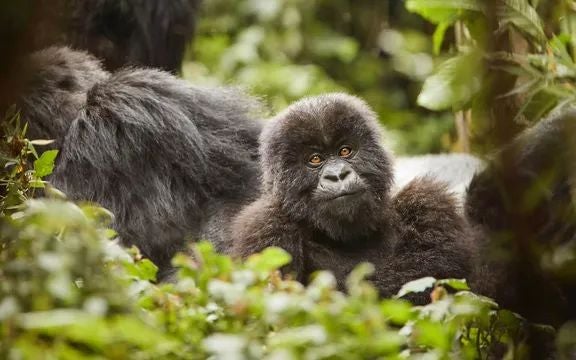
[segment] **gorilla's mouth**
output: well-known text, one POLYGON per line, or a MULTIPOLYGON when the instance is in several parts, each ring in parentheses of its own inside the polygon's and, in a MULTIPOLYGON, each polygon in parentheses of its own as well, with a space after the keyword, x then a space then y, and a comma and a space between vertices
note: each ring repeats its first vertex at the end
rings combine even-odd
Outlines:
POLYGON ((357 196, 363 194, 365 191, 365 189, 353 189, 344 191, 341 192, 336 194, 329 199, 329 200, 333 200, 347 198, 357 196))

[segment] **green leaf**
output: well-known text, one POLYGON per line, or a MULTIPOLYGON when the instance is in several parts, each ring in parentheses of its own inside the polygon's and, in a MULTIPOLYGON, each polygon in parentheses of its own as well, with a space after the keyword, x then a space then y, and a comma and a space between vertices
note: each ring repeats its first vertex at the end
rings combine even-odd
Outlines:
POLYGON ((449 287, 457 291, 470 290, 466 280, 464 279, 443 279, 437 281, 436 285, 444 285, 449 287))
POLYGON ((382 301, 381 308, 382 313, 392 322, 397 325, 402 325, 409 321, 413 319, 415 313, 413 308, 410 302, 404 300, 396 299, 387 299, 382 301))
POLYGON ((363 262, 357 265, 354 268, 347 277, 346 281, 348 287, 356 286, 368 277, 374 273, 375 269, 374 265, 368 262, 363 262))
POLYGON ((105 226, 109 226, 113 222, 114 218, 114 214, 110 211, 104 208, 94 204, 89 203, 85 203, 80 206, 85 216, 89 219, 100 225, 105 226))
POLYGON ((108 229, 104 229, 103 234, 107 239, 113 239, 117 237, 118 237, 118 233, 114 230, 110 228, 106 228, 108 229))
POLYGON ((36 179, 38 178, 30 180, 29 185, 32 188, 45 188, 45 182, 40 179, 36 179))
POLYGON ((410 11, 418 14, 433 23, 438 24, 446 23, 451 24, 455 21, 463 17, 466 13, 471 11, 476 12, 482 12, 482 3, 477 0, 406 0, 406 8, 410 11))
POLYGON ((147 259, 143 259, 132 264, 126 264, 126 268, 129 274, 134 276, 139 279, 146 280, 155 281, 158 268, 154 263, 147 259))
POLYGON ((426 79, 421 92, 418 97, 417 101, 419 105, 432 110, 445 110, 449 109, 458 110, 470 102, 481 88, 483 71, 482 60, 482 54, 478 51, 472 51, 466 54, 459 55, 449 59, 440 65, 435 73, 426 79))
POLYGON ((443 22, 439 24, 438 25, 435 30, 433 36, 433 52, 435 55, 439 55, 444 38, 447 30, 452 24, 451 22, 443 22))
POLYGON ((43 139, 37 139, 35 140, 31 140, 30 143, 34 145, 45 146, 51 144, 55 142, 55 140, 43 139))
POLYGON ((411 293, 416 293, 423 292, 428 289, 433 287, 437 280, 433 277, 425 277, 420 279, 409 282, 402 286, 398 293, 395 297, 399 298, 411 293))
POLYGON ((249 268, 259 271, 267 272, 268 271, 276 270, 285 265, 289 264, 292 259, 289 253, 282 249, 278 247, 271 247, 264 249, 261 253, 252 255, 247 259, 246 264, 249 268))
POLYGON ((417 344, 426 346, 445 351, 449 349, 451 341, 448 324, 444 324, 427 320, 419 320, 415 326, 417 336, 415 336, 417 344))
POLYGON ((498 17, 500 21, 500 26, 512 25, 523 33, 530 36, 543 45, 547 39, 543 29, 543 24, 541 19, 535 9, 529 4, 527 0, 503 0, 498 7, 498 17))
POLYGON ((41 178, 51 174, 53 170, 54 166, 54 162, 58 153, 58 150, 48 150, 43 153, 38 159, 34 161, 34 169, 37 177, 41 178))

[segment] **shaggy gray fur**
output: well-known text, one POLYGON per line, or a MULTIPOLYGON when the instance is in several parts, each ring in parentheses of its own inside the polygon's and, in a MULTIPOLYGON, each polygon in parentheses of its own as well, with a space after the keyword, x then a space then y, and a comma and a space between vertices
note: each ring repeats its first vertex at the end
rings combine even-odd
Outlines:
POLYGON ((221 249, 226 227, 222 225, 245 203, 253 199, 259 188, 259 176, 257 142, 261 126, 254 118, 260 110, 259 103, 235 89, 195 87, 163 71, 147 69, 124 69, 110 76, 100 69, 97 61, 85 53, 63 48, 51 48, 32 56, 38 64, 29 93, 21 100, 24 119, 30 122, 30 133, 32 137, 56 138, 61 149, 51 182, 73 199, 94 201, 111 210, 116 215, 114 226, 125 245, 135 244, 165 272, 170 267, 169 262, 176 251, 184 249, 186 239, 195 240, 206 237, 221 249))
POLYGON ((75 51, 65 47, 51 47, 31 55, 25 67, 27 77, 25 81, 24 95, 19 105, 24 120, 30 123, 28 137, 32 139, 56 139, 58 146, 78 113, 85 105, 87 91, 98 82, 105 80, 110 75, 102 69, 100 63, 97 59, 87 53, 80 51, 75 51))

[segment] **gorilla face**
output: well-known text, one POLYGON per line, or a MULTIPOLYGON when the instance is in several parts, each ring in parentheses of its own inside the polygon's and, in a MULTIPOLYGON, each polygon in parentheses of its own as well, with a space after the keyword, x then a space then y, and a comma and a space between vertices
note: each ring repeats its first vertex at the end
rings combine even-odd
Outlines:
POLYGON ((342 94, 330 94, 303 100, 294 104, 270 122, 262 134, 261 156, 266 190, 278 198, 287 214, 297 221, 305 221, 329 234, 334 238, 343 240, 354 232, 363 231, 370 227, 370 219, 381 214, 388 201, 388 194, 392 177, 389 157, 381 145, 376 117, 366 104, 354 97, 342 94))

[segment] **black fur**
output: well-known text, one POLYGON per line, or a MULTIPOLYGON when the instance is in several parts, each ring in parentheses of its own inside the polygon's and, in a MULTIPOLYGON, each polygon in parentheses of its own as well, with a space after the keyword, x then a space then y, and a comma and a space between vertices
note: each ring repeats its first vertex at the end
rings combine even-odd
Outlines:
POLYGON ((554 254, 560 252, 566 255, 576 250, 576 140, 576 112, 572 111, 542 121, 497 154, 485 171, 475 176, 470 185, 466 203, 466 211, 469 218, 478 228, 479 234, 485 242, 482 260, 473 282, 476 290, 495 298, 501 305, 512 309, 534 321, 557 325, 568 319, 576 319, 576 277, 573 271, 573 264, 568 263, 563 269, 554 267, 554 254))
POLYGON ((259 103, 234 89, 196 87, 165 72, 148 69, 126 69, 110 75, 99 69, 97 61, 86 53, 59 48, 52 48, 32 56, 37 62, 29 91, 21 101, 23 119, 29 122, 30 134, 44 138, 56 138, 61 149, 51 182, 73 199, 94 201, 111 210, 116 216, 114 225, 125 245, 135 244, 162 269, 162 275, 170 268, 169 261, 176 251, 184 249, 185 241, 207 238, 222 249, 227 220, 243 205, 255 198, 259 188, 259 176, 257 144, 261 126, 254 118, 259 110, 259 103))
POLYGON ((179 70, 186 48, 193 34, 195 23, 195 17, 198 12, 200 0, 69 0, 69 6, 71 10, 67 45, 88 50, 99 58, 103 59, 107 69, 115 69, 128 65, 157 67, 172 72, 179 70))
MULTIPOLYGON (((366 104, 354 97, 342 94, 330 94, 298 101, 269 122, 262 135, 260 149, 264 182, 263 193, 260 198, 242 211, 235 220, 232 230, 233 243, 231 251, 235 256, 244 257, 270 246, 278 246, 291 253, 293 260, 286 270, 305 283, 311 273, 317 270, 331 270, 336 276, 339 286, 343 288, 345 278, 355 265, 363 261, 374 262, 376 269, 372 279, 382 296, 392 296, 405 282, 427 276, 464 278, 468 275, 472 247, 466 225, 456 210, 455 201, 445 190, 445 186, 427 178, 415 180, 391 200, 390 191, 392 179, 391 158, 381 145, 376 117, 366 104), (326 197, 323 179, 325 168, 330 163, 347 163, 350 167, 342 178, 342 197, 326 197), (348 195, 348 185, 344 180, 354 172, 359 178, 354 187, 362 191, 348 195), (350 146, 353 155, 339 157, 333 154, 343 145, 350 146), (308 160, 315 152, 325 161, 320 165, 309 166, 308 160)), ((413 298, 418 304, 430 301, 425 295, 413 298)))

